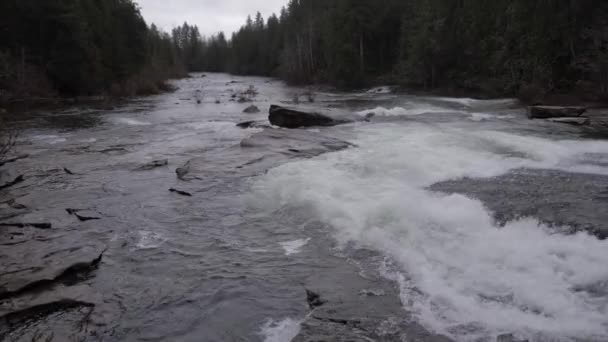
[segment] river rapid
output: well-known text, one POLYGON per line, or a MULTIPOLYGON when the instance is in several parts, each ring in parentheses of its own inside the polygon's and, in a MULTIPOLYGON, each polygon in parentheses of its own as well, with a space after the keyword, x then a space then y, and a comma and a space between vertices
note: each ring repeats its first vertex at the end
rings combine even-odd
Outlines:
POLYGON ((608 231, 608 143, 588 129, 527 119, 525 111, 515 100, 484 100, 415 96, 392 93, 388 87, 349 93, 316 90, 310 104, 307 89, 290 87, 274 79, 196 74, 191 78, 175 81, 177 92, 131 100, 108 108, 83 107, 25 114, 16 123, 22 129, 16 151, 30 156, 5 166, 0 184, 23 173, 25 181, 0 192, 2 222, 50 222, 53 229, 0 229, 0 278, 3 288, 15 287, 14 293, 0 298, 0 339, 7 341, 352 341, 608 341, 608 241, 599 239, 608 231), (309 107, 342 109, 362 118, 374 112, 373 119, 332 127, 277 131, 275 136, 264 135, 272 128, 237 128, 237 122, 266 121, 270 104, 295 105, 296 96, 309 107), (66 279, 56 276, 77 262, 90 262, 103 252, 103 257, 91 272, 66 279), (308 288, 327 303, 311 312, 306 293, 308 288), (82 210, 92 220, 83 220, 65 211, 70 208, 82 210), (254 103, 262 112, 247 114, 242 111, 254 103), (49 284, 26 285, 41 279, 53 279, 49 284), (53 309, 39 310, 41 303, 55 303, 53 309), (188 176, 179 178, 176 169, 188 169, 188 176), (254 102, 238 103, 242 93, 254 102), (150 161, 169 161, 150 168, 150 161), (168 190, 188 192, 189 197, 168 190))

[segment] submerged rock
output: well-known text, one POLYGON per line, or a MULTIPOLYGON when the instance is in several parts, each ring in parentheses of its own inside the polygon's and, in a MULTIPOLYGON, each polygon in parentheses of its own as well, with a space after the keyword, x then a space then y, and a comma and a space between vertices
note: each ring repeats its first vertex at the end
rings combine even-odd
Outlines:
POLYGON ((260 110, 257 106, 253 105, 251 105, 243 110, 244 113, 251 114, 259 113, 260 111, 260 110))
POLYGON ((191 197, 192 195, 191 193, 184 191, 173 188, 169 189, 170 192, 178 194, 184 196, 191 197))
POLYGON ((563 118, 568 117, 578 117, 585 113, 588 110, 584 107, 570 107, 548 106, 532 106, 528 108, 528 117, 531 119, 563 118))
POLYGON ((310 309, 314 309, 323 305, 327 302, 323 300, 319 294, 310 290, 306 289, 307 300, 308 306, 309 304, 310 309))
POLYGON ((551 118, 546 120, 552 122, 557 123, 568 124, 578 126, 582 126, 589 125, 591 122, 590 118, 586 117, 569 117, 565 118, 551 118))
POLYGON ((322 126, 333 126, 341 124, 353 122, 352 119, 332 117, 328 114, 313 112, 307 112, 295 109, 273 105, 269 109, 269 120, 272 125, 287 128, 293 129, 305 127, 322 126))
POLYGON ((90 213, 80 214, 83 212, 87 212, 87 210, 83 209, 73 209, 69 208, 65 211, 70 215, 75 216, 79 221, 84 222, 85 222, 93 220, 98 220, 102 219, 100 217, 92 216, 93 213, 88 212, 90 213))
POLYGON ((268 126, 268 124, 262 121, 246 121, 244 122, 238 123, 236 126, 240 128, 246 129, 249 128, 270 128, 270 126, 268 126))
POLYGON ((167 161, 169 160, 166 159, 162 160, 156 160, 141 166, 136 169, 136 171, 147 171, 152 170, 156 168, 167 166, 169 162, 167 161))
POLYGON ((45 230, 53 228, 51 223, 0 223, 0 227, 8 227, 21 228, 25 228, 29 227, 39 229, 45 230))
POLYGON ((24 175, 20 175, 15 178, 15 179, 4 184, 0 185, 0 190, 6 189, 13 186, 23 182, 25 179, 24 175))
POLYGON ((584 231, 591 233, 601 239, 608 239, 608 192, 605 187, 608 182, 608 176, 576 173, 552 170, 541 170, 519 169, 499 177, 476 179, 468 178, 443 182, 432 185, 430 189, 438 192, 463 194, 481 200, 488 209, 493 212, 498 224, 502 224, 522 218, 532 217, 557 229, 567 229, 561 233, 569 234, 584 231))

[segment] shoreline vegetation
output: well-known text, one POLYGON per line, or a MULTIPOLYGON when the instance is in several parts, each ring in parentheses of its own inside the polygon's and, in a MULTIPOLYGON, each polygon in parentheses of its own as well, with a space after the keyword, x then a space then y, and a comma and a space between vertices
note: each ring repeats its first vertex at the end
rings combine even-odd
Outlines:
POLYGON ((67 0, 63 1, 7 0, 0 3, 0 108, 22 103, 45 106, 49 104, 67 104, 158 93, 171 90, 167 79, 187 77, 190 72, 224 72, 236 75, 266 76, 279 78, 291 84, 327 85, 343 89, 357 89, 389 84, 410 93, 487 98, 510 97, 519 99, 525 104, 583 105, 602 108, 608 101, 608 3, 590 0, 560 1, 497 0, 490 3, 481 0, 459 1, 435 0, 389 0, 378 2, 359 0, 290 0, 278 15, 273 14, 265 20, 259 12, 228 38, 222 32, 206 37, 201 35, 197 26, 185 23, 168 33, 146 23, 141 14, 137 2, 132 0, 67 0))
POLYGON ((154 25, 148 25, 142 17, 137 4, 130 0, 53 0, 49 1, 27 0, 8 0, 0 2, 0 107, 23 104, 42 105, 66 102, 97 101, 106 97, 123 97, 154 94, 171 89, 166 80, 187 76, 187 70, 182 62, 183 51, 176 45, 169 34, 161 31, 154 25))
POLYGON ((600 104, 608 101, 608 3, 593 0, 561 1, 500 0, 489 2, 481 0, 456 1, 442 0, 389 0, 378 2, 359 0, 320 1, 316 0, 291 0, 278 16, 273 14, 266 20, 257 12, 227 41, 223 34, 204 38, 200 68, 209 71, 222 71, 234 74, 274 76, 295 84, 328 84, 348 89, 390 84, 417 92, 483 97, 515 97, 528 104, 548 103, 561 105, 583 103, 600 104))

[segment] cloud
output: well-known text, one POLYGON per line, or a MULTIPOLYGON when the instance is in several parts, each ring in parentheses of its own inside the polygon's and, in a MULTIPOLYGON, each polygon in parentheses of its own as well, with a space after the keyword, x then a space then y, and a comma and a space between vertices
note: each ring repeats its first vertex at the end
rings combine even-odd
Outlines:
POLYGON ((248 15, 254 16, 256 12, 260 11, 265 19, 273 13, 279 13, 282 6, 286 5, 287 0, 174 0, 170 1, 164 0, 136 0, 141 8, 142 14, 148 23, 153 23, 167 31, 185 22, 197 25, 203 35, 210 35, 222 31, 229 35, 243 25, 248 15))

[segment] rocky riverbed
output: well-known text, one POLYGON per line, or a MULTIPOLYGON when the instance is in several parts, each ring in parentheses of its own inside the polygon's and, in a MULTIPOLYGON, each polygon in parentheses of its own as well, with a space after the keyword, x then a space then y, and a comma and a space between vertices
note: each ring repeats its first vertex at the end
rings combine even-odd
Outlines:
POLYGON ((179 91, 110 105, 23 114, 15 124, 22 132, 13 158, 0 168, 0 339, 7 341, 293 341, 608 341, 608 245, 606 241, 608 202, 608 146, 604 111, 589 111, 590 124, 583 127, 527 118, 527 110, 513 100, 481 100, 412 96, 392 93, 388 87, 349 93, 293 88, 271 79, 210 74, 174 82, 179 91), (272 126, 268 116, 272 104, 312 114, 324 123, 290 130, 272 126))

